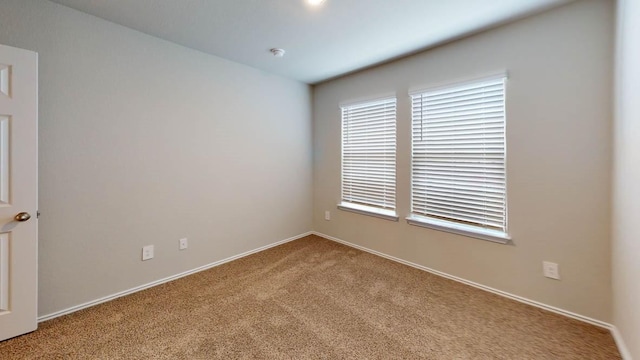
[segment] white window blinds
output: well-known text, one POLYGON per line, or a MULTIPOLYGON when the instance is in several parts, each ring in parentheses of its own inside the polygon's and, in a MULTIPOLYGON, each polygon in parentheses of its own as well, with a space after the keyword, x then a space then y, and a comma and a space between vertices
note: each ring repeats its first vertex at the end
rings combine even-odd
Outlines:
POLYGON ((506 233, 505 125, 505 77, 499 77, 411 95, 412 101, 412 214, 500 231, 506 233))
POLYGON ((342 107, 342 201, 344 202, 384 209, 395 210, 396 174, 396 98, 391 98, 372 102, 362 103, 342 107))

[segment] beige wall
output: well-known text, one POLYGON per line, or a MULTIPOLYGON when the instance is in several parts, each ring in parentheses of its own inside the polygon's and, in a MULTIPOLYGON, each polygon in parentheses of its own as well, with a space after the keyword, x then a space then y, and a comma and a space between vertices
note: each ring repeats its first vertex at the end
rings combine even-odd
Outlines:
MULTIPOLYGON (((44 315, 303 233, 311 229, 313 192, 313 226, 320 232, 489 286, 605 321, 611 321, 609 189, 611 153, 611 89, 613 3, 608 1, 582 1, 402 60, 316 86, 314 94, 314 189, 311 176, 311 98, 308 86, 153 38, 43 0, 5 0, 0 3, 0 43, 37 51, 40 55, 40 280, 40 315, 44 315), (396 93, 398 98, 398 206, 401 217, 409 210, 409 118, 407 90, 508 70, 508 178, 510 231, 515 243, 507 246, 374 218, 336 210, 340 195, 340 133, 339 102, 396 93), (541 276, 541 260, 558 261, 563 281, 548 280, 541 276), (157 257, 149 262, 140 262, 140 247, 154 243, 157 257), (179 237, 189 237, 190 247, 185 253, 176 250, 179 237), (323 220, 324 210, 332 210, 332 221, 323 220)), ((616 285, 616 322, 629 340, 638 333, 637 317, 625 318, 635 308, 625 297, 638 293, 630 274, 636 273, 630 216, 615 221, 624 225, 617 237, 614 270, 616 285)), ((617 164, 633 162, 633 139, 618 147, 617 164)), ((617 189, 633 188, 635 176, 617 177, 617 189)), ((620 196, 616 210, 634 205, 620 196)), ((617 125, 631 126, 630 120, 617 125)))
POLYGON ((0 4, 0 43, 39 52, 40 89, 39 130, 40 175, 39 314, 43 315, 102 297, 291 237, 311 230, 311 94, 308 86, 241 65, 193 51, 43 0, 3 0, 0 4), (155 259, 144 263, 139 260, 142 245, 155 244, 155 259), (178 252, 178 238, 189 237, 189 250, 178 252))
POLYGON ((443 46, 399 61, 318 85, 314 89, 314 229, 322 233, 478 283, 603 321, 611 321, 610 238, 611 99, 614 16, 613 1, 578 1, 558 9, 443 46), (504 70, 509 72, 507 91, 508 189, 509 231, 513 238, 513 245, 502 245, 443 232, 408 225, 404 219, 410 209, 410 116, 408 90, 441 83, 487 75, 504 70), (398 223, 338 210, 335 205, 340 201, 340 118, 338 103, 393 93, 398 97, 397 205, 401 219, 398 223), (543 259, 560 263, 561 282, 544 278, 541 268, 543 259), (324 210, 332 211, 332 220, 324 221, 324 210))
POLYGON ((618 33, 616 73, 616 104, 614 164, 613 231, 613 311, 614 323, 618 328, 633 358, 640 359, 640 232, 639 226, 640 202, 640 29, 640 2, 633 0, 620 0, 618 4, 618 33))

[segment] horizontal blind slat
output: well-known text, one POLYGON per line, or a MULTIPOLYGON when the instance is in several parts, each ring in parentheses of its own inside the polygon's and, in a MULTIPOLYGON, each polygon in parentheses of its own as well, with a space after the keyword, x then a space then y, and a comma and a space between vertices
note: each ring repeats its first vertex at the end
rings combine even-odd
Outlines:
POLYGON ((351 105, 342 107, 342 201, 386 209, 395 209, 395 169, 396 147, 396 98, 351 105))
POLYGON ((480 226, 506 230, 505 118, 504 99, 504 78, 450 87, 411 95, 412 123, 412 213, 480 226))

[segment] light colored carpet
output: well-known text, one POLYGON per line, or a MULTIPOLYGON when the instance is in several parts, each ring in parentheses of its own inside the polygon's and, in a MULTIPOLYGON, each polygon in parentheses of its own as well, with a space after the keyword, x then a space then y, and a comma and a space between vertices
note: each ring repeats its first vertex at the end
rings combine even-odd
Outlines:
POLYGON ((609 331, 513 301, 314 236, 310 236, 169 283, 43 323, 38 331, 0 343, 0 359, 620 359, 609 331))

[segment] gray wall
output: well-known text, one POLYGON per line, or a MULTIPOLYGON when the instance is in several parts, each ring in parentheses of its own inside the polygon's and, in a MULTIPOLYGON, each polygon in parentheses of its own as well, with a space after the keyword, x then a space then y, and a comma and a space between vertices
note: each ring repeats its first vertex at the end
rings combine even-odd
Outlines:
POLYGON ((39 225, 39 315, 44 315, 185 271, 311 230, 311 91, 307 85, 258 71, 248 67, 190 50, 46 1, 34 0, 1 0, 0 5, 0 43, 39 52, 39 138, 39 184, 41 217, 39 225), (155 244, 155 259, 145 262, 139 260, 142 245, 155 244), (189 237, 189 250, 178 252, 178 238, 189 237))
POLYGON ((437 48, 399 61, 318 85, 314 89, 314 229, 322 233, 478 283, 603 321, 611 321, 610 202, 611 170, 612 56, 613 52, 614 2, 597 0, 579 2, 437 48), (509 72, 507 91, 507 119, 509 231, 513 238, 513 245, 503 245, 409 225, 403 220, 410 210, 410 99, 406 92, 423 87, 490 74, 504 70, 509 72), (335 205, 340 201, 340 114, 338 103, 394 93, 398 96, 397 206, 401 219, 398 223, 338 210, 335 205), (560 263, 561 281, 543 278, 542 260, 560 263), (324 210, 332 210, 332 220, 324 221, 324 210))
POLYGON ((614 176, 613 221, 613 298, 614 324, 618 327, 633 358, 640 360, 640 231, 638 222, 640 211, 640 101, 640 42, 640 2, 633 0, 620 0, 618 4, 618 26, 616 76, 616 100, 614 176))

